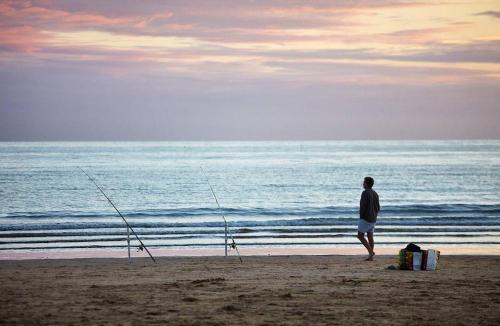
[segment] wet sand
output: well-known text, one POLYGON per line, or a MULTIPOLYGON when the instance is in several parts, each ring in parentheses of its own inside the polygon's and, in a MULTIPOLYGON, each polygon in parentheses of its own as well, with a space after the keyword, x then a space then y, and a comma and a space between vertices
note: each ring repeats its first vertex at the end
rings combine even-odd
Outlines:
MULTIPOLYGON (((2 260, 23 260, 56 259, 95 258, 127 258, 127 248, 119 249, 107 249, 63 250, 0 250, 0 265, 2 260)), ((254 247, 240 246, 239 249, 242 256, 301 256, 320 255, 324 256, 333 255, 366 255, 366 250, 360 243, 353 246, 344 245, 340 247, 323 246, 321 247, 307 246, 301 247, 254 247)), ((224 247, 217 248, 184 248, 166 249, 150 248, 151 253, 156 257, 195 257, 218 256, 224 255, 224 247)), ((485 245, 441 245, 438 247, 441 253, 448 255, 474 255, 478 256, 487 255, 500 255, 500 245, 485 245)), ((402 245, 386 245, 382 246, 378 245, 376 251, 379 255, 393 255, 399 251, 402 245)), ((131 252, 131 257, 149 257, 145 251, 139 251, 133 246, 131 252)), ((236 251, 230 249, 228 253, 231 256, 237 256, 236 251)), ((429 249, 426 245, 422 249, 429 249)))
POLYGON ((500 256, 450 256, 442 255, 436 272, 419 272, 386 270, 387 265, 395 264, 396 256, 377 256, 374 262, 364 262, 362 256, 258 256, 244 257, 243 265, 234 257, 159 257, 157 265, 144 258, 135 259, 131 265, 124 259, 12 260, 0 261, 0 324, 119 324, 123 325, 168 324, 230 325, 315 324, 333 325, 358 324, 479 325, 500 325, 500 256))

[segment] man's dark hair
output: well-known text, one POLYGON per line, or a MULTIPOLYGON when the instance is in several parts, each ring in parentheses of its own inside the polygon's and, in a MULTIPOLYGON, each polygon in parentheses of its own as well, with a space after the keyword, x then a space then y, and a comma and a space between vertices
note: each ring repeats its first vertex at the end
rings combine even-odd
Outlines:
POLYGON ((374 184, 374 179, 371 177, 365 177, 364 180, 370 189, 371 188, 372 188, 374 184))

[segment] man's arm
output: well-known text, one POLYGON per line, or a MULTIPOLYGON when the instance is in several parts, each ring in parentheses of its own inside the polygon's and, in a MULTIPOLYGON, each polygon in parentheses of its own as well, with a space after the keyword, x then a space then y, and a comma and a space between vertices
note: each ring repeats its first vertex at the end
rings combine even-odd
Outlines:
POLYGON ((376 196, 376 204, 377 214, 380 210, 380 207, 378 193, 376 196))
POLYGON ((364 218, 362 217, 365 216, 366 213, 368 208, 368 200, 366 191, 363 191, 363 192, 361 196, 360 203, 360 209, 359 214, 360 212, 360 218, 364 218))

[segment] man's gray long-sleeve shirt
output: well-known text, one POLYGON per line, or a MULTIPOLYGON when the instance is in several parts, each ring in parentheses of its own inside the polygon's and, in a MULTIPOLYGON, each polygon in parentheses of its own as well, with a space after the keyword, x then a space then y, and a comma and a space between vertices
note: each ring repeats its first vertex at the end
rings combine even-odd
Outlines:
POLYGON ((379 199, 378 195, 373 189, 367 189, 362 192, 360 203, 360 217, 370 223, 375 223, 377 219, 378 212, 380 211, 379 199))

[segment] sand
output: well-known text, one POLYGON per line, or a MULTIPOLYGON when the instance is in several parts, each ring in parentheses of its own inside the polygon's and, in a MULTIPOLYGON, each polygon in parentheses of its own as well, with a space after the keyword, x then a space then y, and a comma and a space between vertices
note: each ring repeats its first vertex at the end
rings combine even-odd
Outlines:
POLYGON ((395 256, 377 256, 374 262, 364 262, 362 256, 271 256, 245 257, 243 265, 234 257, 161 257, 156 265, 145 259, 135 259, 131 265, 124 259, 92 259, 0 261, 0 324, 109 324, 136 325, 151 324, 250 325, 322 324, 326 325, 367 324, 391 324, 500 325, 500 256, 449 256, 443 255, 435 272, 419 272, 386 270, 387 265, 395 264, 395 256))

